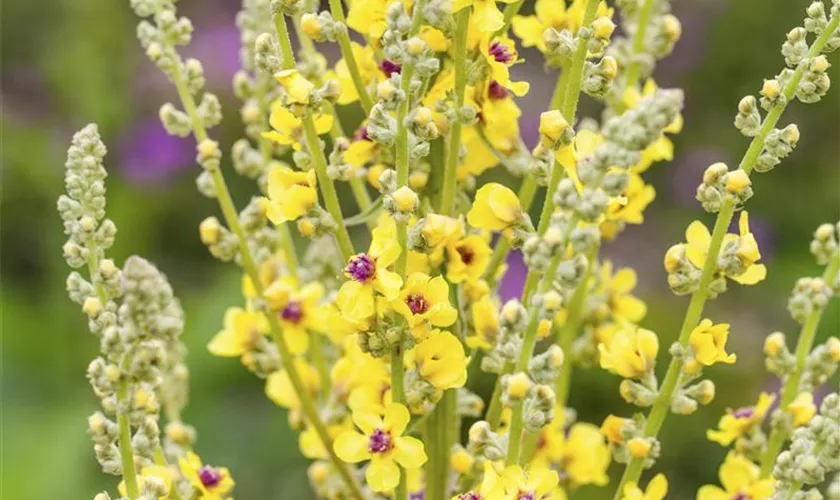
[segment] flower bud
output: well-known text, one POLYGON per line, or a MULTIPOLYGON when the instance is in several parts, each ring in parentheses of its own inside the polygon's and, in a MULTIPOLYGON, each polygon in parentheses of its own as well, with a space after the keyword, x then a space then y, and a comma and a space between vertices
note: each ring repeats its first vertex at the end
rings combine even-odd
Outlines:
POLYGON ((662 32, 669 41, 676 41, 680 38, 682 31, 682 27, 680 22, 677 17, 671 14, 667 14, 662 17, 662 32))
POLYGON ((840 362, 840 340, 836 337, 830 337, 825 343, 827 353, 832 362, 840 362))
POLYGON ((647 458, 650 453, 653 444, 647 439, 640 437, 634 437, 629 440, 627 444, 627 449, 630 456, 636 458, 647 458))
POLYGON ((409 54, 416 56, 420 55, 424 51, 426 47, 426 43, 419 37, 415 36, 406 41, 406 48, 409 54))
POLYGON ((777 98, 780 94, 781 88, 778 80, 774 79, 765 80, 763 86, 761 90, 761 94, 765 97, 772 100, 777 98))
POLYGON ((400 212, 406 214, 411 213, 415 210, 419 203, 419 199, 416 193, 407 186, 402 186, 391 194, 391 197, 394 202, 396 209, 400 212))
POLYGON ((685 257, 686 249, 685 244, 678 244, 670 247, 665 255, 664 262, 664 267, 668 273, 674 273, 679 269, 685 257))
POLYGON ((541 113, 540 120, 539 132, 553 142, 557 141, 561 138, 563 133, 568 129, 569 125, 559 110, 552 110, 541 113))
POLYGON ((99 298, 91 296, 85 299, 82 310, 89 316, 92 317, 96 317, 102 309, 103 306, 99 298))
POLYGON ((532 383, 528 375, 523 372, 519 372, 514 374, 507 376, 507 384, 506 393, 509 398, 516 400, 523 400, 531 387, 532 383))
POLYGON ((218 243, 221 233, 221 226, 217 218, 212 216, 204 219, 199 226, 200 239, 204 244, 209 246, 218 243))
POLYGON ((707 405, 712 402, 715 396, 716 389, 715 385, 712 381, 707 379, 702 381, 696 386, 697 390, 695 394, 697 402, 703 405, 707 405))
POLYGON ((785 335, 781 332, 774 332, 765 339, 764 346, 764 353, 769 357, 774 358, 780 355, 782 351, 786 348, 786 342, 785 335))
POLYGON ((474 457, 466 450, 461 447, 459 447, 453 451, 450 456, 450 464, 454 472, 460 475, 467 474, 471 469, 475 461, 474 457))
POLYGON ((314 40, 320 39, 322 30, 317 15, 307 12, 302 15, 301 20, 301 27, 303 32, 310 38, 314 40))
POLYGON ((616 26, 609 17, 604 16, 596 19, 592 24, 593 33, 596 39, 604 41, 608 41, 616 26))
POLYGON ((740 194, 751 186, 751 180, 745 171, 741 169, 737 169, 727 174, 726 179, 726 190, 733 194, 740 194))

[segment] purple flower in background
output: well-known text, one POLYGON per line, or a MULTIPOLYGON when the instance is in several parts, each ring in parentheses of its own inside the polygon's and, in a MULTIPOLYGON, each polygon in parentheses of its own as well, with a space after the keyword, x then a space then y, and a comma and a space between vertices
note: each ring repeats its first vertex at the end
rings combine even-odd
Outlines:
POLYGON ((183 51, 201 61, 204 67, 206 78, 213 88, 229 89, 234 74, 241 68, 240 55, 240 33, 234 25, 228 26, 213 26, 197 29, 192 43, 183 51))
POLYGON ((150 184, 163 183, 179 170, 189 167, 193 162, 195 155, 190 142, 181 138, 168 135, 159 120, 148 120, 138 124, 128 132, 121 142, 119 154, 120 160, 119 164, 125 176, 131 180, 139 183, 150 184))
POLYGON ((511 252, 507 260, 508 269, 500 283, 500 295, 503 302, 515 298, 519 298, 523 287, 527 271, 521 252, 517 250, 511 252))

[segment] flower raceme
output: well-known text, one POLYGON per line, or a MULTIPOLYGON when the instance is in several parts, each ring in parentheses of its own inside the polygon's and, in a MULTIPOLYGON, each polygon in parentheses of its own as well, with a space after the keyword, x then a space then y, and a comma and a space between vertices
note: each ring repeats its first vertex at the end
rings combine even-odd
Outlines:
MULTIPOLYGON (((641 274, 606 261, 599 251, 631 225, 641 224, 657 193, 645 177, 652 165, 675 157, 670 136, 682 130, 682 92, 657 87, 652 75, 655 61, 669 55, 682 30, 666 1, 615 2, 595 0, 362 0, 329 2, 329 11, 299 0, 246 0, 236 22, 242 31, 242 69, 233 80, 246 134, 231 149, 234 171, 255 181, 259 194, 243 209, 235 206, 224 178, 221 149, 207 131, 221 120, 219 99, 205 90, 202 65, 177 53, 191 36, 192 24, 176 15, 174 0, 135 0, 131 5, 144 20, 137 31, 146 52, 176 87, 182 106, 163 105, 160 116, 168 132, 196 139, 200 193, 218 201, 223 217, 206 217, 198 234, 213 256, 242 267, 242 301, 226 309, 222 326, 207 346, 213 355, 235 358, 265 381, 266 398, 288 411, 301 453, 312 460, 308 476, 318 498, 364 500, 382 495, 399 500, 564 500, 585 488, 607 487, 612 458, 628 467, 614 488, 616 500, 663 500, 668 483, 660 473, 641 488, 639 474, 661 454, 657 435, 668 413, 689 414, 714 399, 715 383, 699 379, 703 368, 736 361, 727 348, 730 325, 703 319, 705 302, 725 292, 728 281, 756 285, 767 273, 744 206, 760 183, 749 174, 767 172, 792 152, 799 138, 798 127, 776 125, 787 103, 818 101, 829 89, 827 53, 835 48, 840 8, 811 4, 804 26, 789 32, 783 50, 788 68, 739 103, 735 126, 754 141, 736 171, 717 163, 708 168, 696 196, 706 210, 719 215, 712 232, 700 221, 689 225, 684 242, 670 248, 663 259, 672 291, 692 296, 664 378, 655 373, 660 338, 642 325, 649 310, 636 291, 641 274), (596 364, 623 378, 617 390, 624 400, 651 411, 628 419, 610 414, 598 428, 570 406, 578 365, 596 364), (536 114, 523 113, 518 99, 530 92, 517 46, 537 47, 547 69, 559 73, 556 94, 539 116, 539 142, 530 150, 521 137, 522 125, 536 126, 536 114), (509 250, 520 250, 528 273, 519 298, 501 299, 509 250), (586 118, 578 107, 583 92, 597 101, 604 113, 586 118), (477 392, 479 370, 497 379, 486 400, 477 392), (340 56, 327 59, 314 44, 337 43, 340 56), (464 418, 476 419, 466 444, 459 441, 464 418), (735 210, 740 211, 737 233, 724 234, 735 210), (289 23, 294 25, 298 48, 291 47, 289 23), (504 168, 506 184, 490 181, 504 168), (541 213, 536 230, 529 213, 541 213)), ((193 453, 194 433, 176 418, 186 398, 182 347, 174 340, 183 318, 165 280, 132 259, 121 271, 103 252, 113 243, 114 225, 104 218, 104 147, 89 127, 75 139, 68 156, 67 193, 58 204, 69 239, 62 249, 73 271, 67 289, 101 339, 102 353, 87 374, 104 406, 87 421, 102 470, 123 475, 122 497, 229 499, 234 485, 226 468, 204 465, 193 453)), ((790 491, 800 482, 797 454, 833 418, 831 404, 817 410, 813 394, 840 359, 837 341, 810 349, 819 316, 836 290, 838 229, 830 224, 818 230, 811 247, 827 274, 798 283, 789 307, 804 329, 794 354, 780 335, 766 344, 768 367, 784 380, 778 412, 768 420, 775 395, 763 394, 755 406, 727 412, 707 438, 734 449, 721 467, 721 486, 704 486, 698 500, 757 500, 767 495, 770 473, 790 491), (768 439, 761 439, 764 420, 778 422, 768 439)))

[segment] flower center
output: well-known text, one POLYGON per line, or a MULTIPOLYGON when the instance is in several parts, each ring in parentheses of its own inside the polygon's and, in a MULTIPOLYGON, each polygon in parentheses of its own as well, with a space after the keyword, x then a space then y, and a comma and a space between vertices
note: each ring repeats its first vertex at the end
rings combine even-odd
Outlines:
POLYGON ((383 431, 382 429, 376 429, 370 436, 368 448, 371 453, 383 453, 388 451, 393 447, 390 432, 383 431))
POLYGON ((528 492, 520 492, 517 497, 517 500, 536 500, 536 496, 534 492, 530 491, 526 491, 528 492))
POLYGON ((359 282, 364 283, 374 277, 376 270, 375 260, 366 254, 359 254, 358 256, 351 258, 344 271, 353 279, 359 282))
POLYGON ((465 493, 458 496, 458 500, 482 500, 481 496, 476 493, 472 492, 467 492, 469 493, 465 493))
POLYGON ((356 140, 371 140, 369 136, 368 131, 366 126, 362 126, 357 132, 355 136, 356 140))
POLYGON ((743 493, 739 493, 734 496, 733 496, 731 500, 750 500, 750 497, 747 495, 743 493))
POLYGON ((299 323, 303 316, 303 310, 302 306, 300 302, 294 301, 290 301, 287 305, 281 312, 281 318, 285 321, 295 323, 299 323))
POLYGON ((751 407, 747 407, 745 408, 741 408, 732 413, 735 418, 742 419, 751 418, 754 413, 754 409, 751 407))
POLYGON ((202 485, 208 488, 212 488, 218 485, 222 480, 222 474, 218 470, 210 466, 206 465, 199 468, 198 475, 202 485))
POLYGON ((409 500, 424 500, 425 498, 425 492, 421 490, 422 491, 417 491, 409 494, 408 497, 409 500))
POLYGON ((387 59, 383 59, 379 65, 379 69, 385 73, 386 77, 390 77, 394 73, 401 73, 401 65, 395 62, 391 61, 387 59))
POLYGON ((423 295, 417 294, 410 294, 406 300, 406 303, 413 314, 422 314, 426 312, 429 308, 429 304, 423 295))
POLYGON ((512 61, 513 55, 509 49, 496 40, 489 45, 488 50, 489 54, 494 57, 495 61, 506 64, 512 61))
POLYGON ((507 97, 507 90, 495 80, 492 80, 489 85, 488 90, 488 96, 492 99, 498 100, 507 97))
POLYGON ((461 257, 462 262, 466 265, 470 265, 474 260, 475 254, 469 247, 464 246, 460 246, 456 249, 461 257))

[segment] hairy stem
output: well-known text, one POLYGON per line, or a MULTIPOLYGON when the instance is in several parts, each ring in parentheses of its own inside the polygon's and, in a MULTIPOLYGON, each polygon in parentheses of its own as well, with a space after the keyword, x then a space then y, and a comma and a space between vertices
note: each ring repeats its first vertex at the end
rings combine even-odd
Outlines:
MULTIPOLYGON (((459 116, 451 126, 448 141, 448 150, 446 160, 439 212, 445 215, 451 213, 454 207, 457 172, 461 142, 462 123, 459 116)), ((469 23, 470 9, 464 8, 456 14, 457 25, 455 34, 454 49, 455 73, 455 101, 456 113, 460 116, 460 111, 464 104, 466 83, 466 66, 467 34, 469 23)))
MULTIPOLYGON (((342 55, 345 61, 355 88, 359 96, 360 103, 366 115, 370 113, 373 103, 372 99, 368 93, 363 81, 359 68, 352 49, 349 35, 346 29, 339 29, 337 38, 342 55)), ((334 19, 346 26, 346 20, 342 5, 340 0, 330 0, 329 4, 331 13, 334 19)))

